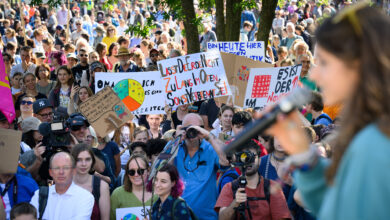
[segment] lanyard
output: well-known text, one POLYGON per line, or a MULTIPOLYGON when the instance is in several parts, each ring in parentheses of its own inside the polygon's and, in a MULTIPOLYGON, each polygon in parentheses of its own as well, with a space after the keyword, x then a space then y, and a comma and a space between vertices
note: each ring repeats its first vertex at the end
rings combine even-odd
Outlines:
POLYGON ((17 183, 16 176, 14 176, 11 180, 6 183, 8 184, 6 184, 4 189, 1 193, 1 197, 4 197, 5 193, 6 194, 10 187, 12 182, 14 182, 13 191, 13 196, 14 204, 16 204, 17 198, 17 183))

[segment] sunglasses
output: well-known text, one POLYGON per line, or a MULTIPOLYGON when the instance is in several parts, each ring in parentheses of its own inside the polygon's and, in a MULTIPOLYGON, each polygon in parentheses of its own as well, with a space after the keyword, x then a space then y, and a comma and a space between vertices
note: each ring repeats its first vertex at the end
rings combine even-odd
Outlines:
POLYGON ((88 57, 88 54, 80 54, 80 57, 88 57))
POLYGON ((150 57, 158 57, 160 55, 158 54, 151 54, 150 57))
POLYGON ((136 170, 130 169, 129 168, 128 173, 130 176, 134 176, 137 171, 138 175, 143 175, 145 171, 145 169, 138 169, 136 170))
POLYGON ((82 24, 78 23, 75 25, 79 26, 82 24))
POLYGON ((31 101, 21 101, 21 105, 26 105, 24 104, 31 105, 34 103, 31 101))
POLYGON ((75 125, 70 127, 72 131, 77 131, 83 128, 87 129, 85 128, 88 128, 84 125, 75 125))

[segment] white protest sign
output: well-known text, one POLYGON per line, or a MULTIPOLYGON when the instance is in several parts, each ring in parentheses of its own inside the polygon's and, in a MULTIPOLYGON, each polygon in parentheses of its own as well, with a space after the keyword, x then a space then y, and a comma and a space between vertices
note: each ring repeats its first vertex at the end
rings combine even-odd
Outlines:
POLYGON ((254 68, 250 69, 250 73, 247 87, 245 97, 244 108, 250 108, 259 107, 262 109, 268 105, 275 103, 282 97, 287 95, 299 86, 299 78, 301 70, 301 64, 296 66, 283 67, 275 68, 254 68))
POLYGON ((160 74, 157 70, 152 72, 143 72, 121 73, 109 73, 103 72, 95 73, 95 91, 97 92, 107 86, 112 87, 122 101, 133 114, 165 114, 164 108, 165 104, 165 96, 163 88, 163 83, 160 78, 160 74))
POLYGON ((166 97, 166 101, 169 106, 177 106, 203 100, 229 95, 231 94, 230 89, 225 72, 223 63, 219 51, 209 51, 211 52, 198 53, 159 61, 158 64, 159 69, 164 85, 164 89, 166 97))
POLYGON ((144 219, 147 214, 147 210, 151 209, 150 208, 150 206, 145 206, 146 211, 142 208, 144 207, 139 207, 121 208, 117 208, 116 211, 116 219, 119 220, 127 220, 144 219))
POLYGON ((207 43, 207 50, 209 51, 216 50, 222 52, 230 53, 241 56, 244 56, 251 59, 258 61, 262 61, 264 62, 265 55, 264 54, 264 42, 262 41, 251 41, 247 42, 211 42, 207 43))

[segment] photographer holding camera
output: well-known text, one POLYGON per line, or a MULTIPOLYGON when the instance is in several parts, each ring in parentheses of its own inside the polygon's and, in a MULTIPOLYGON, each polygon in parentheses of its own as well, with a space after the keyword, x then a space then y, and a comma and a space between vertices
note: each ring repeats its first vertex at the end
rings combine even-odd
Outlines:
POLYGON ((178 125, 177 135, 182 132, 184 140, 179 146, 178 154, 174 160, 174 164, 177 168, 181 177, 185 183, 185 188, 182 197, 194 211, 194 212, 199 219, 217 219, 217 214, 213 209, 217 198, 216 179, 216 175, 220 167, 227 166, 228 162, 225 155, 219 145, 212 144, 218 140, 208 131, 201 127, 204 125, 202 119, 198 114, 190 113, 184 117, 181 129, 178 125))
POLYGON ((285 199, 282 191, 275 181, 265 179, 257 173, 260 162, 260 147, 252 140, 240 149, 241 151, 235 153, 235 161, 233 163, 243 168, 243 172, 245 175, 225 185, 222 190, 215 206, 215 211, 219 213, 219 219, 254 219, 258 220, 263 219, 292 219, 285 199))

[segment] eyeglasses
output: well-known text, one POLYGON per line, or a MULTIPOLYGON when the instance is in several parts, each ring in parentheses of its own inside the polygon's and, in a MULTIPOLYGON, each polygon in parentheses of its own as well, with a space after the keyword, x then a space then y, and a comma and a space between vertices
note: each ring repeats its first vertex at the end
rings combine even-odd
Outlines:
POLYGON ((88 57, 88 54, 79 54, 80 57, 88 57))
POLYGON ((73 167, 71 166, 66 166, 62 167, 54 167, 50 169, 53 170, 55 172, 59 172, 60 170, 67 171, 71 170, 73 167))
POLYGON ((52 117, 53 116, 53 112, 49 112, 51 113, 43 114, 37 114, 39 115, 43 118, 52 117))
POLYGON ((145 171, 145 169, 138 169, 136 170, 130 169, 129 168, 128 173, 130 176, 134 176, 137 171, 138 175, 143 175, 145 171))
POLYGON ((77 131, 81 129, 86 129, 88 128, 84 125, 75 125, 70 127, 72 131, 77 131))
POLYGON ((34 103, 30 101, 21 101, 21 105, 26 105, 24 104, 31 105, 34 103))

